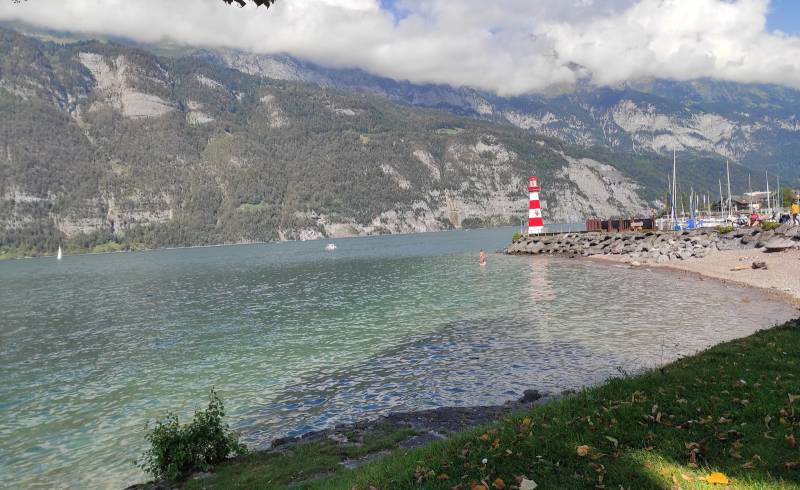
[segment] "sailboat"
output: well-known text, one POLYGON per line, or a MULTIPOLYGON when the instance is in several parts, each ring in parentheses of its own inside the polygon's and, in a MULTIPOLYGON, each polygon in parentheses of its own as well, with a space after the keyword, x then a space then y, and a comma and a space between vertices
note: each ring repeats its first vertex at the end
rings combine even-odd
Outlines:
POLYGON ((57 260, 62 260, 62 248, 59 246, 57 254, 57 260))

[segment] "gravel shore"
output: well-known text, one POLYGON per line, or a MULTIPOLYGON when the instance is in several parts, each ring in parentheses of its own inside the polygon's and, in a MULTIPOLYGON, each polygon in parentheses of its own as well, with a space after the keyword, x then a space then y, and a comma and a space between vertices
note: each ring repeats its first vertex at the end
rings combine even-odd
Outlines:
POLYGON ((681 261, 674 261, 664 264, 627 258, 622 256, 610 256, 592 257, 599 260, 631 264, 636 266, 676 271, 693 274, 735 284, 763 289, 787 301, 800 308, 800 249, 792 249, 780 252, 766 253, 763 248, 762 249, 742 250, 720 251, 701 258, 693 258, 681 261), (766 264, 766 269, 753 269, 753 262, 762 262, 766 264))

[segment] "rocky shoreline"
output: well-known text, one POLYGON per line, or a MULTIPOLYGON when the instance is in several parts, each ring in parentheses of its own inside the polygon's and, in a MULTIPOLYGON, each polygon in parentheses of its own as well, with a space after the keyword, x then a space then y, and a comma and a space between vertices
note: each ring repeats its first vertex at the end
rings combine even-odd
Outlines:
MULTIPOLYGON (((280 438, 273 440, 270 448, 258 452, 264 454, 281 453, 303 444, 326 442, 344 447, 351 446, 359 447, 367 437, 409 429, 409 435, 397 445, 401 448, 410 449, 422 447, 434 442, 446 440, 450 435, 497 421, 516 412, 528 409, 574 393, 568 390, 558 395, 544 394, 532 389, 524 391, 522 398, 499 405, 460 407, 447 407, 409 412, 390 413, 374 419, 367 419, 318 431, 310 432, 300 436, 280 438)), ((345 459, 340 464, 346 468, 352 469, 382 458, 391 452, 387 450, 377 450, 357 459, 345 459)), ((182 487, 182 485, 162 480, 129 486, 124 490, 169 490, 182 487)), ((207 473, 197 473, 190 479, 203 479, 207 477, 207 473)))
POLYGON ((800 247, 800 227, 784 224, 774 230, 765 230, 756 227, 740 228, 725 232, 712 229, 702 229, 682 231, 651 231, 618 233, 596 232, 581 232, 521 237, 504 250, 506 254, 555 255, 570 257, 620 256, 645 262, 651 260, 657 263, 667 263, 671 261, 693 258, 701 258, 716 251, 763 249, 770 251, 777 251, 800 247))

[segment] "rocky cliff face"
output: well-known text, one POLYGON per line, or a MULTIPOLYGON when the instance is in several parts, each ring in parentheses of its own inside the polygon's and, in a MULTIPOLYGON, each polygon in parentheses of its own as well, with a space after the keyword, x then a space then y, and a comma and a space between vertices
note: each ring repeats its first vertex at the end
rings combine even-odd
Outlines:
POLYGON ((583 85, 572 93, 549 96, 536 95, 506 98, 470 89, 431 85, 416 85, 373 76, 362 71, 329 69, 284 56, 257 55, 231 51, 204 54, 214 61, 251 74, 268 78, 303 81, 323 86, 366 92, 415 106, 442 108, 458 114, 514 126, 581 146, 601 145, 633 153, 667 153, 674 150, 713 155, 760 169, 766 168, 796 179, 800 176, 796 155, 800 150, 799 123, 800 92, 776 86, 735 84, 702 80, 690 82, 646 81, 612 89, 583 85))

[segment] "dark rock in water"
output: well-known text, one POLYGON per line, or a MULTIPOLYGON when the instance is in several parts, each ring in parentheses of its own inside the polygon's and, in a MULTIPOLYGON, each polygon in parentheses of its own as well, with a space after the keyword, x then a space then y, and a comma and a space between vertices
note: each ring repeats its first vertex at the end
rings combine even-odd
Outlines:
POLYGON ((752 269, 764 269, 764 270, 768 269, 766 262, 753 262, 752 265, 752 269))
POLYGON ((541 399, 543 395, 537 390, 532 390, 530 389, 523 392, 523 397, 519 399, 519 403, 531 403, 541 399))

